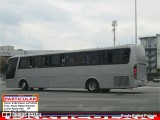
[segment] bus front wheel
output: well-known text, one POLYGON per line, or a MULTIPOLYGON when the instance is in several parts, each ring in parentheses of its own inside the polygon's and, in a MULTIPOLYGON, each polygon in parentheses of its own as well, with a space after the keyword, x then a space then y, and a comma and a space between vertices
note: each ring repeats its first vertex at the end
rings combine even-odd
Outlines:
POLYGON ((86 85, 86 87, 89 93, 90 92, 95 92, 93 93, 98 92, 99 92, 99 83, 95 80, 89 80, 86 85))
POLYGON ((28 88, 28 83, 25 81, 23 81, 21 87, 23 91, 27 91, 29 87, 28 88))

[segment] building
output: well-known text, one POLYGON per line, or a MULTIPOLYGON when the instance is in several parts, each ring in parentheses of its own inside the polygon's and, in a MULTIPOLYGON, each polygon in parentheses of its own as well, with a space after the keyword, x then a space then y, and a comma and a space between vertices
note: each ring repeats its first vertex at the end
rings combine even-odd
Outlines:
POLYGON ((63 50, 26 50, 20 49, 16 50, 15 51, 14 46, 11 46, 7 45, 5 46, 0 46, 0 56, 7 57, 18 55, 22 55, 33 54, 38 54, 49 53, 53 53, 61 51, 65 51, 63 50))
POLYGON ((8 45, 4 46, 0 46, 0 56, 7 57, 8 57, 16 55, 23 55, 24 53, 24 51, 22 50, 16 50, 15 51, 14 46, 11 46, 8 45))
POLYGON ((158 69, 159 71, 160 67, 160 34, 156 34, 156 36, 143 37, 139 38, 141 42, 139 43, 143 46, 144 46, 146 54, 147 68, 147 73, 156 73, 158 69))

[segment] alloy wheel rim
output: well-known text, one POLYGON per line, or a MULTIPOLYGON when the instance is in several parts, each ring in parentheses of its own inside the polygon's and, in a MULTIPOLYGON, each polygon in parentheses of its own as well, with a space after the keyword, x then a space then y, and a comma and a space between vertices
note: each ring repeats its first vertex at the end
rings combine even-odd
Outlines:
POLYGON ((96 83, 95 82, 91 82, 89 85, 89 89, 91 90, 95 90, 96 88, 96 83))

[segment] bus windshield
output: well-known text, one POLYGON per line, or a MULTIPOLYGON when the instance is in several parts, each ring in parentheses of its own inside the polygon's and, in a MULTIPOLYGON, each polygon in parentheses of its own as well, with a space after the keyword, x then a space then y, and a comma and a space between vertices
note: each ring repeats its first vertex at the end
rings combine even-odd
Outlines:
POLYGON ((8 63, 6 69, 6 79, 11 79, 15 77, 16 68, 17 64, 18 58, 12 58, 8 60, 8 63))

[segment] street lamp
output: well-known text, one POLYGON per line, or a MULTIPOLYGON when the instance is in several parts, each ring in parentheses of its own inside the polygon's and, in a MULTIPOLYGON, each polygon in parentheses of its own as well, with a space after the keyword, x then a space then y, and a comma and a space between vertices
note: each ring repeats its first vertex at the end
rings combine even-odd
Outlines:
POLYGON ((116 20, 113 20, 112 23, 113 30, 114 38, 114 47, 115 45, 115 38, 116 40, 115 36, 116 26, 118 25, 116 20))

